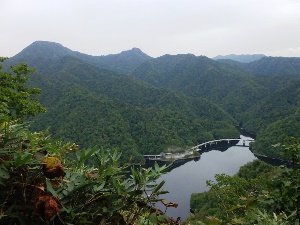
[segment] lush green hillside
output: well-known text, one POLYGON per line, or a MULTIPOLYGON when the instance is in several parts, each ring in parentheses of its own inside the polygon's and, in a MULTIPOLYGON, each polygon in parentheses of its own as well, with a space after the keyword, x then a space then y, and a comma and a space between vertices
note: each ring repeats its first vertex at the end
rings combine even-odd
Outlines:
POLYGON ((41 104, 47 108, 48 112, 35 118, 31 130, 41 130, 50 126, 49 132, 56 138, 63 138, 67 141, 74 141, 82 147, 95 146, 100 146, 106 149, 116 148, 124 153, 122 160, 137 162, 142 161, 141 154, 159 153, 171 145, 183 147, 195 145, 201 142, 218 138, 238 137, 238 133, 234 126, 238 123, 227 113, 218 106, 204 99, 188 97, 163 88, 157 88, 127 76, 123 76, 111 71, 92 66, 74 57, 65 56, 59 59, 39 61, 38 71, 29 82, 30 86, 40 87, 43 91, 40 97, 41 104))
POLYGON ((241 63, 234 61, 226 59, 219 60, 221 61, 221 62, 237 66, 247 71, 257 75, 269 76, 282 75, 290 75, 299 76, 300 74, 300 57, 264 57, 260 59, 252 62, 246 63, 241 63))
POLYGON ((276 144, 284 141, 286 137, 291 137, 300 138, 300 133, 299 129, 300 125, 300 107, 298 107, 297 111, 291 115, 287 116, 282 119, 270 124, 266 126, 258 132, 256 143, 252 143, 251 148, 254 152, 278 158, 283 158, 283 153, 280 148, 276 147, 276 144))
POLYGON ((265 88, 260 84, 255 81, 254 77, 241 70, 239 68, 215 61, 203 56, 199 57, 190 54, 188 55, 177 55, 175 56, 167 55, 154 59, 148 61, 143 64, 134 71, 134 76, 141 80, 145 81, 154 85, 175 90, 191 96, 207 98, 221 105, 226 111, 235 116, 244 111, 259 98, 265 94, 265 88))
POLYGON ((113 70, 117 68, 122 71, 127 73, 132 71, 140 65, 146 61, 153 58, 142 52, 139 48, 133 48, 130 50, 120 52, 122 53, 116 54, 109 54, 111 55, 96 57, 99 58, 106 66, 106 68, 113 70))
POLYGON ((299 137, 299 133, 295 127, 299 127, 299 123, 297 119, 297 115, 300 108, 300 79, 295 77, 281 76, 271 78, 270 77, 258 78, 261 81, 266 85, 271 93, 264 98, 260 99, 254 104, 242 115, 243 127, 250 132, 257 134, 257 138, 256 142, 252 144, 252 148, 255 152, 275 157, 281 157, 279 150, 271 146, 283 140, 285 137, 290 136, 299 137))
MULTIPOLYGON (((242 63, 228 59, 213 60, 203 56, 199 57, 190 54, 184 55, 166 55, 153 59, 136 48, 119 54, 104 56, 91 56, 70 50, 58 44, 49 42, 35 42, 7 61, 14 64, 18 61, 26 61, 32 66, 36 67, 38 72, 31 81, 31 85, 44 89, 40 100, 48 108, 49 113, 37 120, 33 126, 41 128, 46 125, 46 117, 51 118, 47 124, 54 128, 50 121, 56 121, 55 116, 69 111, 66 106, 71 102, 73 107, 82 116, 87 108, 94 115, 84 118, 83 124, 89 124, 88 117, 97 122, 99 105, 115 112, 110 112, 116 116, 122 118, 120 124, 128 124, 137 122, 128 115, 148 115, 140 118, 140 127, 126 130, 130 137, 134 152, 159 152, 168 145, 190 145, 205 139, 210 139, 228 135, 237 136, 232 126, 239 123, 250 132, 257 134, 258 139, 254 151, 276 155, 277 153, 265 149, 271 149, 272 141, 280 138, 285 135, 293 135, 288 129, 278 136, 280 127, 273 124, 280 124, 282 120, 292 118, 299 107, 299 63, 299 58, 267 57, 248 63, 242 63), (157 137, 150 138, 154 146, 150 147, 148 136, 147 147, 141 137, 145 136, 142 131, 147 126, 146 121, 154 123, 152 131, 157 137), (266 133, 271 125, 275 136, 265 138, 266 133), (131 130, 138 130, 139 136, 131 130), (93 102, 92 110, 89 101, 93 102), (75 104, 81 100, 80 106, 75 104), (125 73, 133 76, 124 76, 125 73)), ((59 120, 62 129, 50 132, 58 133, 62 130, 66 131, 69 125, 75 130, 75 125, 64 124, 63 120, 59 120)), ((88 140, 83 141, 71 132, 69 139, 73 138, 85 147, 88 140)), ((103 138, 101 146, 114 147, 118 145, 109 143, 110 138, 103 138)), ((79 120, 74 114, 68 114, 72 119, 68 123, 79 120)), ((125 130, 115 129, 121 139, 125 130)), ((100 123, 93 122, 94 128, 104 126, 100 123)), ((94 137, 91 144, 96 144, 96 137, 94 137)), ((89 129, 84 135, 91 133, 93 129, 89 129)), ((110 122, 114 121, 113 116, 110 122)))
MULTIPOLYGON (((300 86, 300 79, 291 79, 290 81, 285 77, 277 77, 277 79, 269 79, 274 85, 278 86, 282 86, 275 90, 274 89, 272 94, 268 94, 265 98, 259 99, 254 105, 250 106, 248 110, 243 115, 243 127, 244 127, 251 132, 256 133, 260 130, 265 128, 270 124, 279 120, 283 119, 288 116, 293 115, 299 106, 300 100, 299 90, 300 86), (282 82, 282 84, 275 85, 276 81, 282 82)), ((268 88, 273 89, 270 84, 268 88)))
POLYGON ((262 153, 272 156, 278 156, 278 152, 269 150, 274 140, 282 140, 282 136, 293 135, 292 130, 286 129, 282 132, 278 132, 276 127, 272 126, 274 136, 266 138, 265 130, 272 124, 294 115, 299 107, 299 98, 300 76, 295 76, 299 71, 299 58, 266 57, 256 61, 248 63, 244 63, 228 60, 220 60, 214 61, 204 57, 198 57, 191 55, 179 55, 175 56, 165 55, 165 56, 147 61, 135 70, 134 74, 137 78, 157 86, 164 87, 184 93, 190 96, 200 96, 211 100, 217 103, 240 122, 244 128, 250 132, 257 134, 258 140, 255 146, 256 151, 262 153), (261 76, 262 73, 267 76, 261 76))

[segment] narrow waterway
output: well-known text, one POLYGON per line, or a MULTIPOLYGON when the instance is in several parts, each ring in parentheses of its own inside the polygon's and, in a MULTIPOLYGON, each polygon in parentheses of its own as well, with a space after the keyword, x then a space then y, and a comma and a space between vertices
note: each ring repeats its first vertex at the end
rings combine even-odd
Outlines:
MULTIPOLYGON (((192 160, 172 170, 160 178, 157 182, 164 180, 166 181, 164 189, 171 192, 160 197, 164 198, 168 202, 175 202, 180 205, 176 208, 168 208, 166 214, 170 217, 176 218, 181 216, 181 221, 184 221, 188 216, 190 212, 190 197, 192 193, 197 193, 207 191, 206 180, 214 180, 214 175, 217 174, 224 173, 230 175, 237 173, 240 167, 248 162, 252 161, 256 158, 248 147, 237 146, 233 146, 224 151, 212 150, 201 154, 201 158, 197 161, 192 160)), ((165 207, 161 203, 157 203, 156 207, 160 208, 161 210, 165 211, 165 207)), ((236 145, 242 145, 244 139, 250 139, 249 137, 241 136, 241 141, 236 145)), ((245 145, 249 145, 248 141, 245 145)))

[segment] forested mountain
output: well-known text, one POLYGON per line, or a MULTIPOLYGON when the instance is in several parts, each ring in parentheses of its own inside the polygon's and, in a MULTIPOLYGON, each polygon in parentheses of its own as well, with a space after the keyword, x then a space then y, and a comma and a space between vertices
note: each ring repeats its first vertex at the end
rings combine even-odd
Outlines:
POLYGON ((55 60, 60 59, 65 56, 72 56, 81 60, 89 64, 97 67, 120 71, 120 72, 125 73, 131 72, 133 70, 142 63, 152 58, 151 57, 142 52, 140 49, 136 48, 126 51, 124 51, 118 54, 113 54, 105 56, 93 56, 85 54, 75 51, 73 51, 57 43, 44 41, 36 41, 24 49, 19 53, 8 61, 7 63, 14 64, 21 61, 26 62, 30 65, 37 67, 41 63, 46 60, 55 60))
POLYGON ((203 56, 198 57, 191 54, 175 55, 166 55, 153 59, 136 48, 115 55, 101 56, 92 56, 73 51, 64 47, 59 44, 50 42, 35 42, 5 63, 14 64, 20 61, 24 61, 37 68, 37 72, 30 81, 31 86, 40 87, 43 91, 41 98, 42 104, 48 108, 48 112, 36 118, 32 128, 44 129, 48 125, 55 137, 62 137, 76 142, 85 147, 92 145, 98 145, 108 148, 118 148, 131 153, 126 155, 128 160, 130 155, 134 156, 134 160, 141 160, 140 153, 158 153, 169 145, 183 146, 196 144, 205 140, 224 137, 237 137, 237 132, 233 126, 239 123, 247 130, 257 134, 257 140, 253 147, 254 151, 270 155, 280 155, 276 150, 270 150, 274 140, 280 140, 287 135, 299 136, 292 126, 287 127, 283 124, 293 124, 298 127, 297 117, 299 110, 300 62, 298 58, 270 57, 263 57, 258 60, 246 63, 225 59, 213 60, 203 56))
POLYGON ((188 55, 174 55, 176 56, 167 55, 147 61, 136 69, 133 73, 134 76, 153 85, 170 89, 195 97, 203 97, 217 103, 223 107, 226 111, 235 116, 244 111, 259 98, 265 95, 265 88, 254 79, 254 76, 236 67, 221 63, 203 56, 197 57, 188 53, 188 55))
MULTIPOLYGON (((123 167, 118 166, 119 153, 110 149, 116 148, 123 153, 123 162, 138 162, 142 160, 141 153, 156 153, 169 145, 185 146, 213 138, 236 136, 236 131, 233 126, 236 121, 218 106, 203 98, 189 97, 170 90, 154 87, 150 85, 105 69, 100 69, 71 56, 63 56, 62 58, 50 60, 41 60, 38 66, 43 73, 35 73, 31 80, 31 85, 40 87, 46 90, 40 98, 49 109, 48 113, 39 116, 32 125, 35 131, 39 126, 52 125, 50 132, 56 136, 62 138, 63 142, 53 140, 43 132, 28 132, 26 123, 21 123, 29 116, 33 116, 45 110, 34 97, 40 90, 24 86, 31 71, 26 64, 20 64, 5 72, 0 64, 1 98, 1 121, 0 186, 3 200, 4 224, 12 224, 24 222, 44 223, 48 221, 55 223, 80 222, 121 224, 146 223, 161 221, 167 224, 178 224, 172 219, 168 219, 161 210, 156 210, 154 204, 165 191, 161 189, 164 183, 153 184, 166 167, 161 167, 132 169, 129 177, 125 175, 126 163, 123 167), (78 151, 78 146, 69 142, 75 140, 83 146, 97 145, 105 149, 89 148, 78 151), (147 198, 143 198, 144 193, 151 193, 147 198), (114 92, 113 86, 120 91, 114 92)), ((259 161, 255 161, 241 168, 238 174, 232 177, 224 174, 217 174, 214 181, 207 181, 210 190, 201 194, 192 194, 191 206, 195 214, 188 219, 188 224, 225 224, 298 224, 300 216, 299 209, 299 158, 300 144, 298 140, 291 138, 278 145, 290 163, 290 168, 272 167, 259 161)), ((272 99, 268 95, 254 106, 263 111, 264 104, 274 104, 264 110, 267 114, 276 111, 276 102, 283 105, 282 109, 277 107, 277 112, 289 108, 284 115, 270 115, 272 120, 265 119, 268 123, 266 130, 263 125, 258 131, 260 139, 254 143, 265 149, 264 153, 275 155, 266 144, 271 138, 274 142, 286 135, 298 135, 300 117, 298 88, 300 81, 292 77, 281 85, 285 77, 279 77, 273 85, 266 77, 253 77, 256 82, 265 82, 267 92, 277 90, 272 99)), ((255 116, 260 117, 264 111, 255 115, 250 112, 249 119, 255 121, 255 116)), ((167 203, 161 202, 167 207, 177 207, 177 203, 167 203)))
POLYGON ((284 118, 295 113, 299 107, 300 99, 300 79, 291 79, 289 82, 287 77, 277 77, 271 80, 275 83, 277 79, 278 80, 285 83, 284 87, 278 88, 277 90, 273 90, 273 93, 266 96, 266 97, 259 100, 255 104, 248 108, 247 112, 243 113, 243 126, 251 132, 256 133, 260 130, 265 128, 268 125, 284 118))
POLYGON ((300 71, 298 62, 299 58, 265 57, 253 62, 247 63, 242 63, 231 60, 220 60, 214 61, 204 57, 197 57, 193 55, 178 55, 174 56, 166 55, 161 57, 147 61, 136 69, 133 73, 137 78, 150 83, 154 85, 178 91, 191 96, 201 96, 217 103, 239 121, 245 129, 251 132, 257 134, 257 140, 253 147, 254 151, 272 156, 278 156, 281 154, 271 146, 282 140, 285 136, 292 135, 298 138, 298 132, 293 133, 294 129, 286 127, 282 132, 281 120, 290 124, 289 119, 294 122, 296 126, 300 125, 296 122, 294 114, 299 108, 299 96, 300 79, 297 75, 300 71), (269 126, 271 126, 273 131, 269 132, 269 126), (270 133, 274 136, 270 137, 270 133))
MULTIPOLYGON (((33 130, 42 130, 50 126, 49 132, 54 136, 62 138, 66 141, 74 141, 82 147, 100 146, 106 149, 116 148, 123 153, 123 161, 142 162, 141 154, 158 154, 170 145, 182 147, 192 146, 207 140, 231 137, 238 137, 238 133, 234 126, 238 123, 228 113, 215 104, 204 99, 184 96, 173 91, 155 87, 137 80, 129 76, 125 76, 110 70, 95 67, 73 56, 66 55, 55 58, 40 58, 37 62, 37 72, 30 78, 29 86, 40 87, 43 91, 40 97, 41 104, 48 109, 47 113, 37 116, 31 126, 33 130)), ((17 60, 13 57, 10 62, 17 60)))
POLYGON ((102 56, 98 57, 106 66, 106 68, 114 70, 116 68, 128 73, 129 72, 131 72, 137 67, 144 62, 152 58, 146 54, 142 52, 139 48, 133 48, 130 50, 120 52, 122 53, 116 54, 111 54, 106 56, 102 56))
POLYGON ((232 60, 243 63, 247 63, 258 60, 266 56, 262 54, 247 54, 239 55, 232 54, 228 55, 224 55, 226 56, 219 55, 213 58, 215 60, 220 60, 227 59, 232 60))
POLYGON ((296 76, 300 75, 300 57, 264 57, 260 59, 252 62, 246 63, 242 63, 228 59, 221 59, 217 61, 219 61, 227 64, 234 65, 241 68, 246 71, 250 72, 257 75, 269 76, 284 75, 292 75, 296 76))
POLYGON ((292 136, 300 139, 300 133, 296 128, 300 126, 300 120, 294 118, 299 118, 298 113, 300 109, 300 78, 284 76, 279 76, 271 78, 267 78, 272 85, 266 82, 266 78, 262 79, 272 92, 264 98, 259 100, 253 105, 242 115, 243 127, 250 132, 257 134, 257 138, 255 143, 252 143, 252 150, 256 152, 275 157, 281 157, 281 153, 271 146, 283 141, 288 136, 292 136))

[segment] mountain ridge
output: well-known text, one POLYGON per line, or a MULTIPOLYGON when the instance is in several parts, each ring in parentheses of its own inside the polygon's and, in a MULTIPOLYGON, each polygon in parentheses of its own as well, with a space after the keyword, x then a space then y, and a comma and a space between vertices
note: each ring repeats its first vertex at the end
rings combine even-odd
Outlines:
MULTIPOLYGON (((113 116, 106 113, 102 114, 110 116, 110 120, 101 122, 108 122, 112 124, 116 121, 124 126, 123 132, 130 134, 127 138, 134 148, 136 152, 141 149, 159 149, 154 143, 158 143, 159 147, 169 144, 193 144, 198 141, 226 135, 234 136, 233 125, 241 124, 258 134, 256 149, 261 140, 269 145, 274 144, 265 138, 260 139, 267 127, 271 127, 275 134, 280 134, 275 129, 281 129, 280 120, 285 123, 289 120, 296 121, 294 115, 300 107, 299 102, 290 100, 298 95, 298 80, 300 80, 300 58, 276 57, 265 57, 249 63, 241 63, 230 59, 214 60, 204 56, 196 56, 192 54, 164 55, 157 58, 150 58, 137 48, 98 58, 70 50, 59 44, 36 42, 36 49, 29 51, 25 51, 9 59, 10 63, 16 62, 23 56, 24 61, 38 69, 31 84, 36 84, 43 89, 42 99, 49 106, 54 107, 57 112, 52 112, 51 116, 52 120, 43 118, 38 122, 53 121, 56 114, 62 109, 67 112, 71 112, 68 107, 73 107, 82 116, 91 114, 85 112, 87 108, 97 104, 95 114, 102 111, 97 102, 105 108, 112 107, 107 109, 113 116), (134 132, 130 133, 128 128, 132 122, 139 125, 134 126, 134 132), (151 139, 145 140, 145 132, 151 133, 151 139), (49 51, 44 54, 40 45, 44 45, 49 51), (127 109, 121 111, 116 105, 127 109), (152 118, 150 125, 145 122, 152 118), (162 132, 158 138, 156 132, 162 132), (291 106, 290 111, 284 108, 291 106), (135 118, 130 117, 131 113, 135 118)), ((108 134, 103 140, 106 146, 115 147, 117 143, 124 145, 116 137, 124 138, 123 134, 119 133, 118 128, 105 123, 111 130, 102 130, 108 134), (108 144, 110 135, 115 135, 113 145, 108 144)), ((68 125, 80 136, 76 128, 80 123, 75 113, 71 113, 72 119, 61 121, 62 126, 60 132, 69 131, 68 125)), ((82 125, 86 135, 91 135, 92 130, 86 129, 86 125, 82 125)), ((87 120, 86 124, 95 129, 94 124, 87 120)), ((93 135, 93 144, 97 143, 97 139, 93 135)), ((98 120, 96 115, 93 120, 98 120)))
POLYGON ((140 163, 143 159, 140 155, 149 153, 158 154, 168 146, 173 145, 184 147, 188 145, 192 146, 204 141, 220 138, 230 137, 234 138, 238 137, 238 133, 234 126, 238 123, 228 113, 219 106, 205 99, 189 97, 173 91, 156 87, 130 76, 125 76, 114 71, 103 68, 99 68, 73 56, 67 55, 60 58, 50 60, 39 58, 37 71, 30 79, 29 86, 43 89, 40 99, 41 103, 48 109, 47 113, 36 117, 31 125, 32 130, 42 130, 50 126, 49 131, 55 139, 59 137, 67 141, 74 141, 82 147, 100 146, 106 149, 116 148, 123 152, 123 163, 132 160, 140 163))
POLYGON ((223 63, 238 67, 250 73, 261 76, 270 76, 287 75, 300 76, 300 57, 275 57, 267 56, 269 57, 264 57, 258 60, 247 63, 243 63, 228 59, 222 59, 216 60, 222 63, 223 63))
POLYGON ((206 98, 216 103, 221 105, 229 112, 233 115, 243 111, 247 108, 247 102, 256 100, 257 96, 252 95, 255 93, 257 94, 256 88, 261 91, 265 88, 256 82, 253 75, 248 72, 243 70, 239 67, 233 66, 216 61, 204 56, 196 56, 189 54, 183 55, 165 55, 161 57, 150 60, 140 65, 132 74, 136 78, 149 83, 155 86, 171 89, 175 91, 183 93, 189 96, 206 98), (235 104, 228 98, 237 97, 233 92, 233 90, 237 92, 242 93, 246 100, 235 104))
POLYGON ((235 54, 232 54, 228 55, 219 55, 215 57, 214 57, 211 59, 218 60, 228 59, 243 63, 247 63, 258 60, 264 57, 268 57, 266 55, 262 54, 243 54, 239 55, 235 54))
POLYGON ((36 64, 42 59, 52 60, 56 60, 61 58, 65 56, 72 56, 81 60, 89 64, 100 68, 104 68, 117 71, 123 73, 128 73, 135 69, 139 65, 147 60, 152 58, 137 48, 132 48, 131 50, 123 51, 118 54, 111 54, 104 56, 94 56, 83 53, 76 51, 71 50, 58 43, 46 41, 35 41, 20 52, 14 56, 10 58, 11 64, 14 64, 21 61, 25 61, 29 64, 36 64))

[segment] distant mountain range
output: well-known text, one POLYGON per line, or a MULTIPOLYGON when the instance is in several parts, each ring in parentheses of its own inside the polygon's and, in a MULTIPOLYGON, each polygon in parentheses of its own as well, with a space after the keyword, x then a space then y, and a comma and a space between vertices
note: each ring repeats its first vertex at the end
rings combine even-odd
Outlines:
POLYGON ((300 58, 298 57, 264 57, 260 59, 252 62, 246 63, 242 63, 235 61, 227 59, 218 60, 218 61, 241 68, 242 69, 253 74, 265 76, 289 75, 294 75, 298 76, 300 73, 300 58))
POLYGON ((224 55, 226 56, 219 55, 213 58, 214 60, 225 59, 233 60, 239 62, 243 63, 247 63, 255 61, 267 56, 260 54, 251 54, 239 55, 231 54, 229 55, 224 55))
POLYGON ((61 58, 65 56, 70 56, 74 57, 94 66, 101 68, 111 69, 126 73, 130 72, 136 68, 140 64, 152 58, 151 57, 142 52, 140 49, 136 48, 126 51, 124 51, 118 54, 113 54, 105 56, 93 56, 74 51, 67 48, 58 43, 43 41, 36 41, 24 49, 19 53, 12 58, 13 61, 26 61, 29 65, 31 62, 36 63, 36 61, 45 59, 50 60, 56 60, 61 58))
POLYGON ((203 56, 198 57, 192 54, 166 55, 156 58, 152 58, 136 48, 113 55, 101 56, 92 56, 70 50, 57 43, 38 41, 30 45, 18 54, 4 63, 10 65, 23 61, 38 70, 31 78, 29 85, 43 89, 40 98, 41 102, 49 111, 33 120, 32 129, 41 130, 50 126, 50 131, 54 137, 76 142, 84 147, 97 145, 106 148, 116 148, 123 152, 123 160, 137 162, 142 160, 141 154, 149 153, 158 154, 172 144, 181 147, 191 146, 212 139, 237 137, 238 133, 234 126, 240 124, 249 131, 257 134, 257 140, 252 146, 253 151, 279 157, 279 152, 271 147, 274 142, 281 142, 286 135, 300 136, 300 131, 294 128, 300 126, 300 120, 297 120, 300 110, 300 58, 253 56, 245 55, 241 57, 214 60, 203 56))

